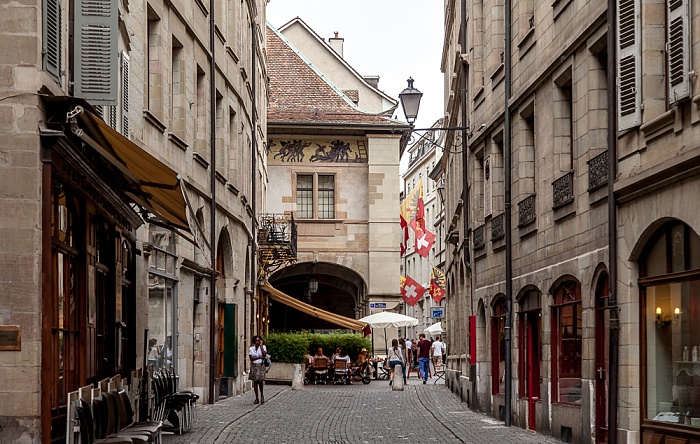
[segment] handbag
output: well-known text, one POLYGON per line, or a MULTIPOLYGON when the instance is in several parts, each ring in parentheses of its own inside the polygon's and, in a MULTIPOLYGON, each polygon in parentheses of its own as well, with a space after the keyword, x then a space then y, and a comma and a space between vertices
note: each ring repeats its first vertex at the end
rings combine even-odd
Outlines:
POLYGON ((263 363, 265 367, 270 367, 271 365, 271 359, 269 354, 267 354, 263 359, 263 363))

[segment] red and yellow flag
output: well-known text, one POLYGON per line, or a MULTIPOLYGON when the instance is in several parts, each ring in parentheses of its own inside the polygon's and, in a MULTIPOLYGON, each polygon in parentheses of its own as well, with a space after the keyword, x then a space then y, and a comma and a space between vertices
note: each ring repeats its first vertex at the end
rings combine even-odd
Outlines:
POLYGON ((430 285, 430 293, 432 298, 438 303, 445 297, 446 293, 446 277, 444 273, 439 269, 433 266, 432 267, 430 285))

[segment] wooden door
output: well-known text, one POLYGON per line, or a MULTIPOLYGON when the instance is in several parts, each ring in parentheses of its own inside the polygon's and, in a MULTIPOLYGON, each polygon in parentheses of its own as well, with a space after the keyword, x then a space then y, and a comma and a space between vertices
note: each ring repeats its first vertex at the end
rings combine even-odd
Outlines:
POLYGON ((540 396, 540 318, 540 311, 533 311, 525 314, 526 330, 526 350, 525 354, 526 360, 525 366, 526 372, 525 378, 526 382, 526 391, 528 406, 528 428, 531 430, 536 430, 536 404, 539 400, 540 396))

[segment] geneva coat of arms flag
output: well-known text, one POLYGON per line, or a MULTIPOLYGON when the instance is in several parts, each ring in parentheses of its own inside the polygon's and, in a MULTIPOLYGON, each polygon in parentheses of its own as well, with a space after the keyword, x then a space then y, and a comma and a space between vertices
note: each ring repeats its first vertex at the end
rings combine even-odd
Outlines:
POLYGON ((446 277, 444 273, 439 269, 433 266, 432 267, 430 285, 430 292, 432 299, 439 303, 445 297, 446 291, 446 277))

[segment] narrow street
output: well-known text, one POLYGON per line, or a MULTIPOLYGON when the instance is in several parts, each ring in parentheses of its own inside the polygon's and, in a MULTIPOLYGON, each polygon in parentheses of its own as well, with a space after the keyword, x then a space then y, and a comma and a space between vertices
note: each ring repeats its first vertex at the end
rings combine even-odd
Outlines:
POLYGON ((506 428, 503 423, 471 411, 443 384, 434 385, 432 379, 425 386, 415 379, 411 379, 403 392, 391 390, 387 381, 373 381, 369 384, 305 386, 303 390, 292 390, 290 386, 270 385, 265 387, 265 405, 253 404, 254 396, 253 391, 209 405, 198 405, 198 418, 190 432, 181 436, 169 435, 164 438, 164 444, 235 443, 274 443, 285 444, 310 443, 351 444, 425 442, 446 443, 555 443, 554 439, 515 427, 506 428))

